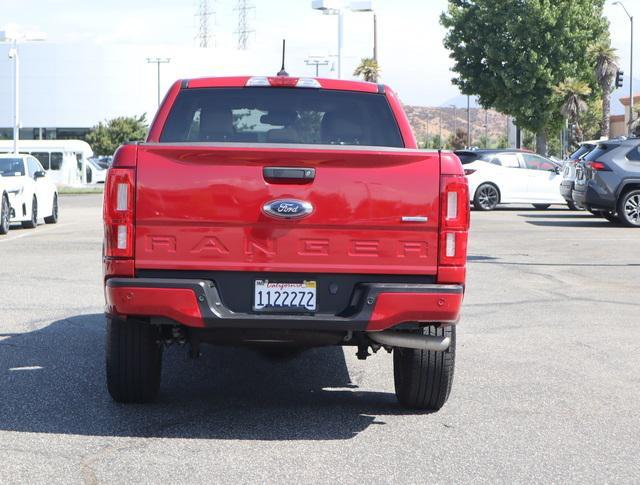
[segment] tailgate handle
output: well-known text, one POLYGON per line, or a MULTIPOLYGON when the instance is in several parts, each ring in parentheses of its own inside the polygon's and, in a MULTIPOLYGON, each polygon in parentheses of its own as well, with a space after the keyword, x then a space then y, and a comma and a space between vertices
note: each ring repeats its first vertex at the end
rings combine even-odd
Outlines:
POLYGON ((294 180, 300 182, 312 182, 315 178, 315 168, 286 167, 263 167, 263 175, 266 180, 283 180, 281 181, 294 180))

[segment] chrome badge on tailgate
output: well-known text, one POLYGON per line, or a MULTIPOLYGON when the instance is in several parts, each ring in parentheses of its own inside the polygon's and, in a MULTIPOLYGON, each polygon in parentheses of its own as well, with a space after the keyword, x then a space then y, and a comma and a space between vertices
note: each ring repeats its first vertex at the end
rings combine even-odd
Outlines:
POLYGON ((304 201, 293 199, 279 199, 277 200, 271 201, 265 204, 262 209, 265 214, 274 217, 286 219, 296 219, 305 217, 309 215, 313 212, 313 207, 311 203, 304 201))

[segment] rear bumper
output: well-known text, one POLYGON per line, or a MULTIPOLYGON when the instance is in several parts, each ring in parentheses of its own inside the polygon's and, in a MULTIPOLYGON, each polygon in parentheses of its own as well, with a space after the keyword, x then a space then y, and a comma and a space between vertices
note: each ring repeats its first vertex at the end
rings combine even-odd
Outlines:
POLYGON ((572 195, 573 200, 580 205, 588 209, 596 209, 611 210, 615 211, 616 207, 616 199, 611 197, 607 194, 602 193, 595 187, 592 184, 588 183, 587 184, 575 185, 572 195))
POLYGON ((572 201, 572 193, 574 189, 574 181, 572 180, 566 180, 561 182, 560 188, 560 192, 563 198, 568 202, 572 201))
POLYGON ((364 284, 360 303, 350 315, 338 315, 321 313, 311 314, 265 314, 232 312, 224 305, 215 284, 209 280, 185 279, 138 278, 112 278, 107 280, 105 289, 106 313, 112 316, 131 316, 150 317, 157 323, 177 323, 196 328, 238 328, 361 331, 380 331, 408 322, 441 323, 449 325, 457 323, 463 297, 463 287, 459 285, 368 283, 364 284))

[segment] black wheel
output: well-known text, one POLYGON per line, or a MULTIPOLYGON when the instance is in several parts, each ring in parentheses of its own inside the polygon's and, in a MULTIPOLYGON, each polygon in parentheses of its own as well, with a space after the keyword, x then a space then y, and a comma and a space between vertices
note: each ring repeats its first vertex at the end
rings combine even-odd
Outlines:
POLYGON ((552 204, 533 204, 534 208, 538 210, 544 210, 548 209, 551 205, 552 204))
POLYGON ((22 222, 22 227, 26 228, 31 229, 35 228, 37 226, 38 214, 38 208, 37 199, 34 195, 32 202, 31 219, 28 221, 22 222))
POLYGON ((2 194, 0 209, 0 234, 7 234, 10 228, 9 219, 10 221, 10 206, 8 198, 6 194, 2 194))
POLYGON ((488 211, 494 210, 500 201, 500 196, 498 188, 494 185, 490 183, 484 183, 479 186, 476 191, 473 202, 474 202, 474 206, 477 210, 488 211))
POLYGON ((44 220, 46 224, 54 224, 58 222, 59 209, 58 206, 58 198, 57 194, 54 194, 54 196, 52 206, 52 215, 48 217, 45 217, 44 220))
POLYGON ((629 227, 640 227, 640 189, 633 189, 622 196, 619 201, 618 206, 618 215, 621 223, 629 227))
POLYGON ((567 205, 570 210, 574 211, 583 210, 577 206, 573 201, 567 201, 567 205))
POLYGON ((158 394, 160 383, 162 355, 162 344, 158 327, 142 321, 132 319, 124 320, 113 318, 107 318, 106 347, 106 373, 108 390, 112 398, 117 402, 128 403, 136 402, 140 403, 152 401, 158 394))
POLYGON ((601 215, 610 222, 615 224, 619 224, 621 221, 617 214, 613 212, 606 211, 602 211, 601 215))
POLYGON ((424 335, 445 336, 451 339, 450 347, 445 351, 439 352, 400 348, 394 348, 393 353, 395 390, 398 401, 405 406, 411 408, 437 411, 445 404, 451 391, 454 372, 455 358, 456 334, 455 326, 439 328, 431 326, 423 329, 424 335))

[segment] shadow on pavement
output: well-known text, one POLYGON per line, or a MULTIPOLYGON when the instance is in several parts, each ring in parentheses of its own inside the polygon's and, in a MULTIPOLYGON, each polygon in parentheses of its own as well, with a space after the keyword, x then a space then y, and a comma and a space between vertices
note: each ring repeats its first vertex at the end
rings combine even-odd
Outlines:
POLYGON ((600 227, 615 228, 623 228, 623 226, 618 224, 614 224, 604 219, 593 218, 593 220, 562 220, 558 221, 544 220, 537 221, 528 220, 524 222, 535 226, 548 227, 565 227, 596 228, 600 227))
POLYGON ((598 220, 602 221, 603 220, 589 213, 569 212, 570 213, 562 212, 551 213, 529 214, 519 214, 520 218, 521 217, 540 219, 588 219, 596 221, 598 220))
POLYGON ((349 439, 373 424, 384 424, 375 415, 411 414, 399 406, 391 393, 363 392, 351 383, 342 348, 332 347, 311 350, 288 362, 274 363, 249 350, 203 346, 203 356, 198 360, 188 360, 186 348, 174 347, 165 352, 162 389, 157 403, 142 405, 121 405, 113 402, 107 392, 104 374, 104 316, 93 313, 57 321, 42 329, 29 333, 0 336, 0 430, 25 432, 108 436, 264 440, 326 440, 349 439))

